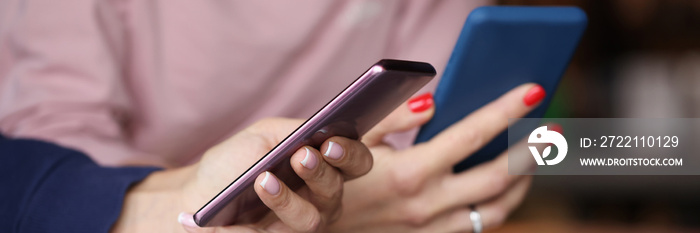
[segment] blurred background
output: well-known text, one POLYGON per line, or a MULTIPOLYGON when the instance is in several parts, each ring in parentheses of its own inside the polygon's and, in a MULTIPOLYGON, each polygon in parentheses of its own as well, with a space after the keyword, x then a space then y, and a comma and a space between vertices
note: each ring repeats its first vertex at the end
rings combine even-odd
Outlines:
MULTIPOLYGON (((569 0, 529 1, 517 0, 499 0, 497 5, 572 5, 580 7, 589 15, 589 25, 545 117, 558 118, 700 118, 700 1, 684 0, 665 1, 651 0, 577 1, 569 0)), ((700 176, 536 176, 530 192, 521 206, 504 226, 491 232, 700 232, 700 176)))

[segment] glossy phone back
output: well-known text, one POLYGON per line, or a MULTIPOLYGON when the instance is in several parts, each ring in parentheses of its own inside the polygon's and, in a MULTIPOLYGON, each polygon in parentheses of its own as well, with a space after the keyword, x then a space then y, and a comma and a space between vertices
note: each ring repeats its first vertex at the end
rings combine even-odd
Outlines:
POLYGON ((318 148, 325 140, 333 136, 341 136, 353 139, 358 139, 365 133, 427 83, 435 76, 435 70, 429 63, 395 60, 382 60, 371 66, 368 70, 263 157, 253 165, 194 215, 195 221, 199 226, 216 226, 251 223, 259 220, 270 211, 258 197, 253 188, 254 182, 257 176, 266 171, 272 172, 294 191, 305 184, 293 171, 289 161, 292 154, 303 146, 308 145, 318 148))

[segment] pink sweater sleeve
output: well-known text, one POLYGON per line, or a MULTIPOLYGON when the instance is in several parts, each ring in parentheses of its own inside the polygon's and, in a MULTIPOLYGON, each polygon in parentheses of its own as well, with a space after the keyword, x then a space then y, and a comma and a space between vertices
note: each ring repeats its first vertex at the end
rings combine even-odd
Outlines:
MULTIPOLYGON (((120 76, 124 42, 119 28, 119 6, 107 6, 105 1, 82 0, 62 1, 23 1, 9 0, 0 9, 0 84, 0 129, 3 134, 13 137, 45 139, 68 147, 78 148, 103 165, 130 164, 129 158, 140 152, 133 150, 125 139, 129 128, 130 105, 120 76)), ((151 156, 139 156, 139 163, 149 163, 146 158, 155 158, 151 156)))

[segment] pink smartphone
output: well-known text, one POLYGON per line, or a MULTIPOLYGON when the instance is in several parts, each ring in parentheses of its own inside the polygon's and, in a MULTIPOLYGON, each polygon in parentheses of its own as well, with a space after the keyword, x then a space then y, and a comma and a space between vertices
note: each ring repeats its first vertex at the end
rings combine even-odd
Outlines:
POLYGON ((272 172, 294 191, 305 185, 302 179, 297 176, 290 164, 290 157, 297 150, 306 145, 318 148, 324 141, 333 136, 341 136, 353 139, 360 139, 360 137, 432 79, 436 73, 435 69, 429 63, 384 59, 371 66, 368 70, 282 141, 199 210, 194 216, 195 222, 202 227, 252 223, 259 221, 270 210, 262 202, 254 191, 254 183, 257 176, 266 171, 272 172))

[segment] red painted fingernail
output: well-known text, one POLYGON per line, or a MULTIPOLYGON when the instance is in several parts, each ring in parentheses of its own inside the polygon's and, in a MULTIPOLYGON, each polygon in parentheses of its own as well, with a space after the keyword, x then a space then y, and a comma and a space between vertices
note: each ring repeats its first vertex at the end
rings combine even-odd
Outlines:
POLYGON ((433 96, 431 93, 427 93, 422 95, 415 97, 410 100, 409 99, 408 105, 411 111, 415 113, 417 113, 425 111, 429 109, 433 106, 434 102, 433 100, 433 96))
POLYGON ((524 104, 527 106, 531 106, 539 102, 544 98, 546 94, 544 89, 541 85, 537 85, 533 87, 526 93, 526 94, 523 99, 524 104))

